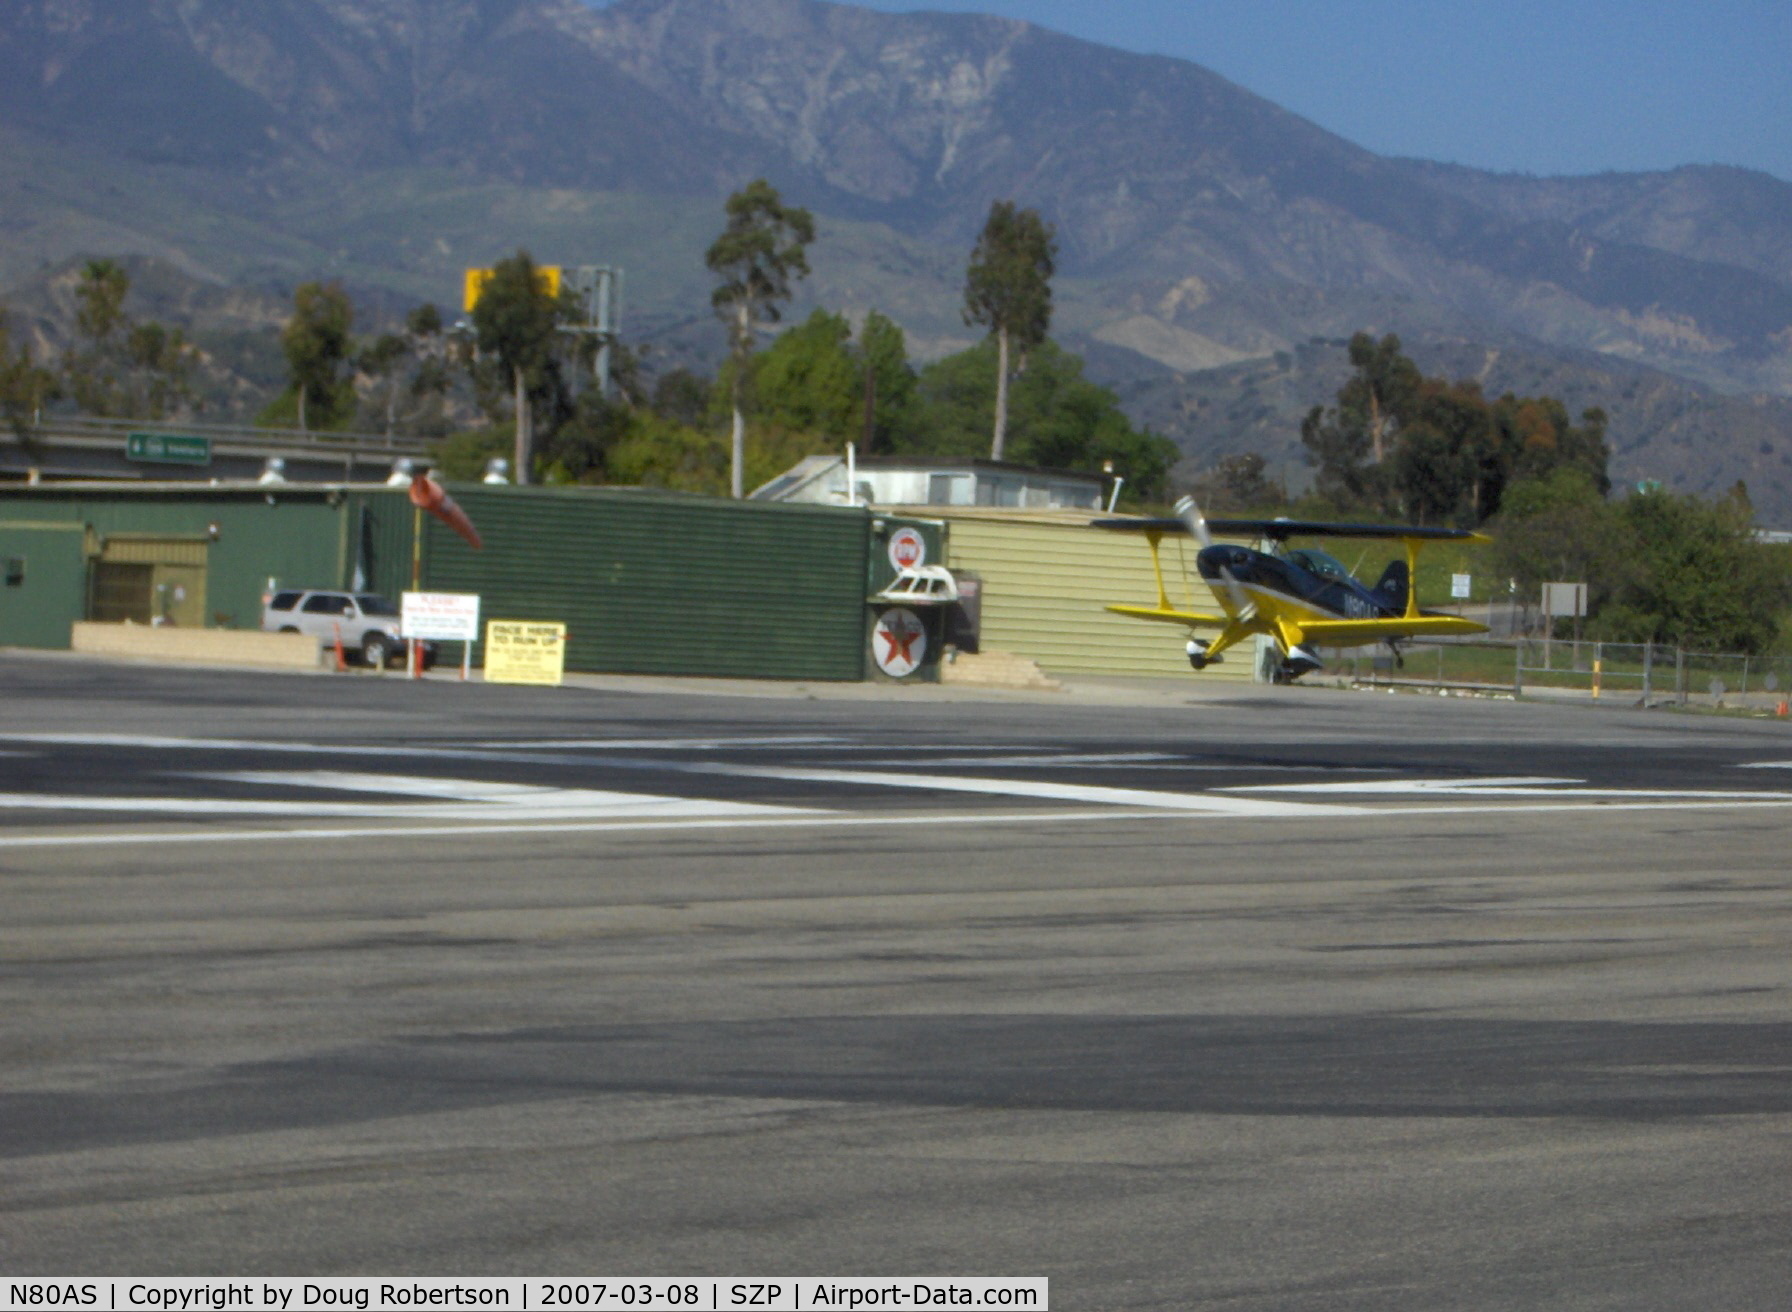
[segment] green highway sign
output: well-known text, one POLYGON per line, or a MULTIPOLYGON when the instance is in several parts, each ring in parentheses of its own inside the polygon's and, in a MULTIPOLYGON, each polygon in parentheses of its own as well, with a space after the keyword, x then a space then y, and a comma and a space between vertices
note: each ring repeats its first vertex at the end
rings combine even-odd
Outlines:
POLYGON ((127 435, 126 450, 127 459, 144 462, 199 465, 211 464, 211 439, 203 436, 134 432, 127 435))

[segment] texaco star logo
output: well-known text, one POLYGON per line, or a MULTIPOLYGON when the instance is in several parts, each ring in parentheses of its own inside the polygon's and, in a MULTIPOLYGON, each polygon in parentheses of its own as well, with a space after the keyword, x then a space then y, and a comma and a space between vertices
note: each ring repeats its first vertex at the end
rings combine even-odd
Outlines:
POLYGON ((891 608, 879 617, 872 638, 874 658, 880 670, 893 677, 905 677, 919 667, 925 657, 926 645, 925 627, 913 612, 905 608, 891 608))

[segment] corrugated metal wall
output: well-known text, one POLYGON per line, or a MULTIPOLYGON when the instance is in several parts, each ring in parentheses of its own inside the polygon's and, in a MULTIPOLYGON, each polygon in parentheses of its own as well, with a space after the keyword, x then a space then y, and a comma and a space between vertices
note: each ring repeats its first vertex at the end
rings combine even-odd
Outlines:
MULTIPOLYGON (((195 565, 204 569, 205 600, 193 608, 194 622, 210 626, 256 629, 260 622, 261 596, 271 578, 286 586, 329 587, 338 581, 342 551, 338 494, 319 487, 231 488, 185 485, 95 485, 80 487, 13 487, 0 489, 0 519, 54 521, 93 529, 98 546, 116 560, 116 551, 134 548, 104 546, 108 534, 189 541, 195 565)), ((85 613, 86 586, 84 578, 75 603, 78 613, 85 613)), ((52 645, 66 647, 69 637, 64 630, 52 645)))
POLYGON ((81 524, 9 519, 0 514, 0 646, 67 648, 72 624, 83 617, 87 582, 87 547, 81 524))
MULTIPOLYGON (((1144 537, 1091 529, 1088 512, 1034 513, 928 507, 926 511, 948 521, 953 569, 973 571, 982 577, 981 645, 1031 658, 1049 672, 1200 677, 1203 681, 1251 680, 1253 647, 1247 643, 1229 653, 1223 662, 1195 676, 1184 653, 1185 631, 1175 626, 1130 619, 1105 611, 1107 603, 1155 604, 1157 587, 1144 537)), ((1194 571, 1194 540, 1177 538, 1162 542, 1162 564, 1172 603, 1215 613, 1220 607, 1194 571)))
MULTIPOLYGON (((864 678, 868 516, 862 509, 731 501, 628 490, 454 486, 449 492, 477 526, 486 546, 475 552, 435 518, 424 516, 423 577, 426 589, 479 593, 482 618, 565 622, 569 630, 567 667, 572 670, 795 679, 856 680, 864 678)), ((401 489, 391 495, 367 494, 374 584, 394 597, 408 586, 411 508, 401 489)))

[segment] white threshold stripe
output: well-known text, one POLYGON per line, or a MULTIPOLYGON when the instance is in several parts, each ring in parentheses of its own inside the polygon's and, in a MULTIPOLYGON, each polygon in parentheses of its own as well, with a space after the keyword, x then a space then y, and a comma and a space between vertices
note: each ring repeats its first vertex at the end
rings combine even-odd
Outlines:
MULTIPOLYGON (((604 758, 573 752, 500 751, 449 744, 325 744, 226 739, 198 739, 132 735, 82 734, 0 734, 0 741, 55 746, 98 746, 172 750, 209 750, 290 755, 372 758, 386 762, 436 760, 452 763, 489 762, 578 766, 604 763, 604 758)), ((611 762, 620 766, 645 766, 652 763, 620 756, 611 762)))
POLYGON ((1269 785, 1233 785, 1214 791, 1313 795, 1483 797, 1504 797, 1586 799, 1594 798, 1739 800, 1792 801, 1792 794, 1744 790, 1718 790, 1585 787, 1584 781, 1571 778, 1515 777, 1450 780, 1418 779, 1269 785))
POLYGON ((849 741, 836 736, 783 736, 696 737, 688 738, 546 739, 530 741, 512 740, 483 740, 468 742, 467 747, 479 749, 515 750, 631 750, 640 749, 695 750, 743 747, 775 747, 790 746, 813 747, 839 745, 849 741))
POLYGON ((990 779, 930 774, 917 770, 898 772, 720 765, 710 764, 688 766, 691 773, 736 777, 960 793, 1108 805, 1116 807, 1144 808, 1159 812, 1184 812, 1218 815, 1290 815, 1355 814, 1361 808, 1320 803, 1270 801, 1215 794, 1189 794, 1039 781, 990 779))
POLYGON ((1517 814, 1630 811, 1775 810, 1792 806, 1792 800, 1773 797, 1766 801, 1552 802, 1517 804, 1308 808, 1298 815, 1278 816, 1245 813, 1207 814, 1157 808, 1108 808, 1092 811, 1041 811, 1018 813, 920 813, 896 815, 821 813, 772 817, 653 819, 565 822, 275 828, 175 832, 146 830, 123 833, 0 836, 0 849, 93 847, 252 842, 314 838, 398 839, 585 834, 832 828, 836 829, 925 828, 943 825, 992 826, 1128 821, 1212 821, 1351 817, 1371 821, 1390 816, 1479 816, 1498 813, 1517 814))
POLYGON ((583 793, 568 789, 564 795, 535 802, 419 803, 367 803, 241 799, 135 797, 103 797, 45 794, 0 794, 0 811, 44 810, 89 813, 171 814, 186 817, 205 814, 239 817, 302 818, 325 817, 476 821, 500 817, 510 821, 646 816, 684 816, 693 818, 808 813, 808 808, 639 795, 583 793))

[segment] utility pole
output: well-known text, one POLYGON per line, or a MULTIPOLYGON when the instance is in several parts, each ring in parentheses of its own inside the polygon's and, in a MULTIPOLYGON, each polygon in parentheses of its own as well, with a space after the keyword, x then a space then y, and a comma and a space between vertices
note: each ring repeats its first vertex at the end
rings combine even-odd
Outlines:
POLYGON ((596 342, 595 375, 601 396, 608 400, 611 391, 612 348, 619 339, 623 270, 614 266, 580 266, 570 271, 570 283, 577 294, 583 310, 583 322, 565 326, 565 331, 593 338, 596 342))

